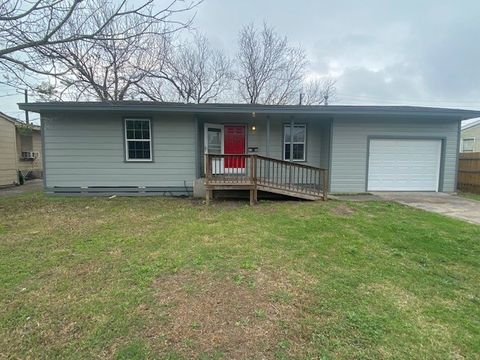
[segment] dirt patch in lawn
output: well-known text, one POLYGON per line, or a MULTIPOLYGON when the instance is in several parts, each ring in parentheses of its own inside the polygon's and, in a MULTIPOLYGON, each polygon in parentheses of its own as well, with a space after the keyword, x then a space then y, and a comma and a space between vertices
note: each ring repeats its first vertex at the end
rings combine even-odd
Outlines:
POLYGON ((419 299, 413 294, 405 289, 390 283, 374 283, 367 286, 360 286, 360 292, 365 295, 370 295, 381 296, 391 301, 399 310, 412 311, 416 310, 421 308, 421 303, 419 299))
MULTIPOLYGON (((220 354, 226 358, 245 359, 274 357, 275 353, 281 352, 287 355, 292 355, 300 352, 308 338, 301 324, 302 308, 309 303, 307 294, 300 290, 280 274, 257 272, 243 272, 220 277, 204 272, 182 272, 159 279, 155 284, 158 302, 156 319, 147 330, 147 337, 161 340, 159 345, 170 351, 178 352, 190 359, 207 354, 220 354)), ((148 312, 152 309, 142 309, 148 312)))
POLYGON ((356 211, 352 208, 344 204, 341 204, 331 209, 331 212, 336 215, 345 216, 352 216, 355 212, 356 211))

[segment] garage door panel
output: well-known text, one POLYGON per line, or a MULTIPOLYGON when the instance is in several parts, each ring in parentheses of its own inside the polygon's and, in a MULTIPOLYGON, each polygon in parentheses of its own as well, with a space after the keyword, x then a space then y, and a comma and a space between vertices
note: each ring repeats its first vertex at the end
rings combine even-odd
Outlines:
POLYGON ((381 139, 371 139, 370 144, 368 178, 368 191, 438 191, 439 170, 440 164, 441 140, 381 139))

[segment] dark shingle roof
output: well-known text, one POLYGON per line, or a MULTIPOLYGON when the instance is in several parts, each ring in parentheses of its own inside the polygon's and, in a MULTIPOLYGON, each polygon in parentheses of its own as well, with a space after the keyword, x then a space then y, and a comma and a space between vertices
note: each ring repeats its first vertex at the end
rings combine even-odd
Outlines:
POLYGON ((40 113, 51 112, 80 112, 99 111, 122 112, 149 112, 154 113, 159 112, 205 114, 212 113, 219 113, 238 114, 247 113, 270 114, 301 115, 307 114, 316 115, 383 115, 416 116, 448 117, 460 120, 480 117, 480 111, 445 108, 402 106, 375 106, 341 105, 316 105, 312 106, 300 105, 271 105, 249 104, 235 104, 217 103, 197 104, 139 101, 122 101, 118 102, 53 102, 19 103, 19 109, 40 113))

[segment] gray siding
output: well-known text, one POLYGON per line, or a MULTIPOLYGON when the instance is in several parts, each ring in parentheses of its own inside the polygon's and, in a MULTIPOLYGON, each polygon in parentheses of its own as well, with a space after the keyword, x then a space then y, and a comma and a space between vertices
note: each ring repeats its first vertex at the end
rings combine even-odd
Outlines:
MULTIPOLYGON (((320 121, 310 121, 299 118, 294 120, 296 124, 306 124, 307 133, 306 146, 306 164, 314 166, 320 166, 320 157, 322 134, 321 135, 322 127, 320 121)), ((270 139, 270 156, 279 159, 283 159, 283 130, 284 124, 289 124, 289 121, 279 122, 273 122, 272 120, 270 139)))
MULTIPOLYGON (((248 125, 248 146, 258 146, 260 155, 266 154, 266 118, 226 119, 209 121, 205 116, 199 123, 198 141, 196 141, 195 118, 185 115, 159 115, 152 117, 153 162, 125 162, 123 114, 75 115, 42 116, 45 130, 45 174, 47 187, 124 187, 135 186, 139 187, 176 188, 191 187, 195 177, 195 147, 197 143, 199 154, 199 161, 203 160, 203 126, 204 122, 219 123, 232 123, 248 125), (254 132, 250 131, 253 124, 258 129, 254 132)), ((458 122, 420 119, 413 120, 395 119, 335 118, 332 123, 332 139, 330 139, 330 120, 297 117, 295 123, 307 123, 307 163, 314 166, 328 167, 331 148, 331 192, 366 192, 368 136, 405 137, 437 137, 446 139, 442 191, 455 191, 455 171, 456 163, 458 122)), ((289 119, 271 118, 269 156, 280 159, 283 155, 283 123, 289 123, 289 119)))
POLYGON ((123 115, 117 115, 85 115, 77 114, 62 117, 54 116, 42 116, 45 132, 45 174, 47 187, 141 186, 176 187, 192 186, 195 175, 195 125, 193 117, 181 116, 156 116, 152 118, 153 162, 125 162, 123 115))
POLYGON ((395 119, 397 120, 381 119, 341 118, 334 118, 333 127, 331 177, 331 192, 366 192, 367 156, 368 136, 405 137, 437 137, 446 139, 445 157, 443 173, 444 177, 442 191, 449 192, 455 191, 458 124, 457 120, 447 122, 435 119, 431 120, 421 119, 413 120, 395 119))
POLYGON ((329 123, 327 124, 323 124, 322 127, 320 135, 320 167, 328 169, 330 166, 329 162, 330 158, 329 153, 330 155, 330 144, 331 128, 331 124, 329 123))

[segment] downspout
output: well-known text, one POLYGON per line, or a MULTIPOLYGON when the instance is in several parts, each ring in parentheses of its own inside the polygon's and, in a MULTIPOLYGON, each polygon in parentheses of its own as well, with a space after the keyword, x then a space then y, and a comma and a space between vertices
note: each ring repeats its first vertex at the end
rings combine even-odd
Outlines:
MULTIPOLYGON (((457 193, 458 191, 458 181, 459 161, 460 152, 461 134, 461 129, 462 119, 458 120, 457 129, 457 141, 456 154, 455 171, 454 186, 453 193, 457 193)), ((443 184, 442 185, 442 191, 444 191, 443 184)), ((446 148, 445 150, 445 155, 446 153, 446 148)), ((444 183, 444 178, 443 181, 444 183)))
POLYGON ((329 148, 328 169, 328 182, 329 180, 328 187, 328 191, 331 192, 332 188, 332 169, 333 161, 332 163, 333 155, 333 134, 334 128, 333 130, 334 124, 334 118, 332 117, 330 122, 329 137, 329 148))
POLYGON ((46 157, 45 130, 46 129, 45 122, 45 115, 41 113, 40 115, 41 137, 42 166, 42 170, 43 188, 44 192, 47 192, 47 178, 46 165, 47 161, 46 157))

